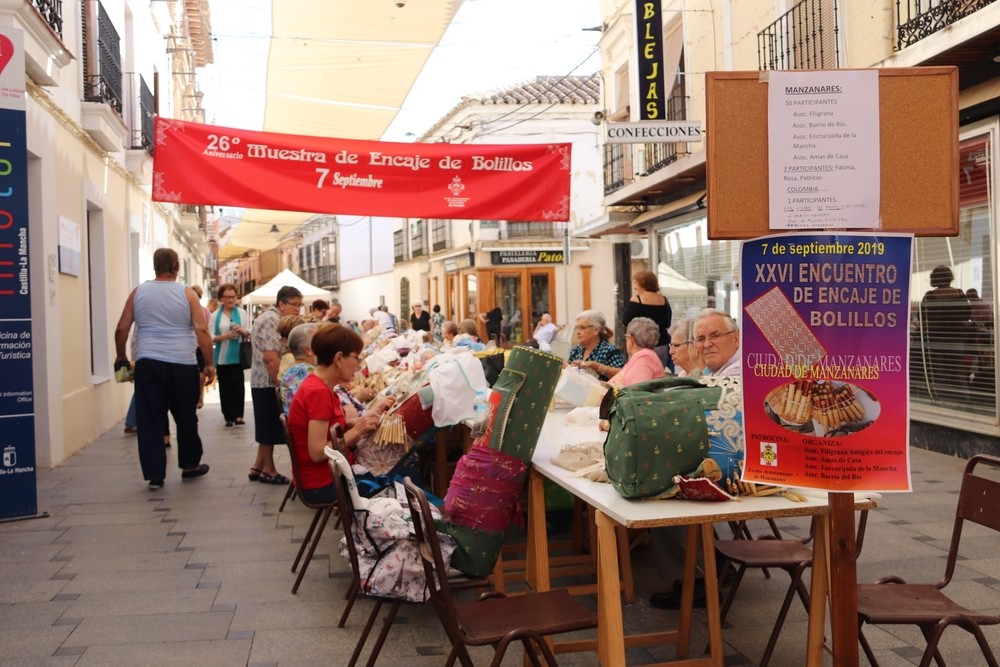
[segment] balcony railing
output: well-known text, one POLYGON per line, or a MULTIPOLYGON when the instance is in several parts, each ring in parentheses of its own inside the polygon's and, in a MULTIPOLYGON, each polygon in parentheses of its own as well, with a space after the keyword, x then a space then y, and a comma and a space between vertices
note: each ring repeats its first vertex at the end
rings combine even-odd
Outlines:
POLYGON ((136 73, 128 73, 125 80, 125 99, 127 103, 125 118, 129 133, 129 148, 139 150, 145 150, 152 155, 154 150, 153 137, 153 131, 155 108, 155 100, 143 77, 136 73))
MULTIPOLYGON (((96 64, 90 66, 96 66, 97 72, 92 71, 89 67, 85 67, 85 97, 86 101, 105 103, 111 106, 121 115, 123 110, 122 103, 123 80, 121 62, 120 38, 102 4, 97 3, 98 12, 96 64)), ((87 30, 92 30, 94 26, 87 26, 87 30)))
POLYGON ((563 238, 567 223, 537 222, 508 222, 501 229, 501 233, 500 238, 503 240, 533 238, 563 238))
POLYGON ((996 0, 897 0, 897 39, 896 50, 904 49, 991 4, 996 0))
POLYGON ((758 34, 759 69, 766 70, 832 69, 839 67, 837 0, 803 0, 758 34))
MULTIPOLYGON (((689 153, 687 142, 677 143, 649 143, 637 145, 623 144, 604 144, 604 194, 608 195, 633 182, 635 176, 646 176, 666 167, 689 153), (641 166, 641 172, 637 173, 636 166, 641 166)), ((667 112, 665 120, 674 121, 685 120, 688 97, 683 95, 673 95, 667 101, 667 112)))
POLYGON ((31 3, 57 36, 62 39, 63 18, 62 17, 62 0, 31 0, 31 3))
POLYGON ((328 265, 315 268, 315 278, 313 284, 323 288, 335 288, 338 284, 338 272, 336 266, 328 265))

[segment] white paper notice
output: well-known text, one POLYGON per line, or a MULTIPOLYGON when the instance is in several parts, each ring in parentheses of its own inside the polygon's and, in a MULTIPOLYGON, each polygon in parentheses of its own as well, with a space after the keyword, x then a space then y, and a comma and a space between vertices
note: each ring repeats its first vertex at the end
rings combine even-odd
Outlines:
POLYGON ((850 71, 772 71, 768 78, 769 229, 804 229, 879 228, 880 178, 878 72, 873 70, 850 71))

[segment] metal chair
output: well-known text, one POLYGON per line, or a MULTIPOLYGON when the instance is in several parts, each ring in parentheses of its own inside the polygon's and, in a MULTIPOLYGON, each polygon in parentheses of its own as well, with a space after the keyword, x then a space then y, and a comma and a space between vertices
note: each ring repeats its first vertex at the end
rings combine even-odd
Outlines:
POLYGON ((495 653, 490 667, 497 667, 502 662, 508 645, 513 641, 520 641, 532 665, 540 667, 537 652, 541 653, 550 667, 558 664, 544 638, 551 635, 597 627, 596 615, 582 606, 564 590, 530 593, 508 598, 497 592, 486 593, 474 602, 458 604, 454 602, 429 503, 423 491, 406 478, 404 485, 425 572, 430 599, 453 646, 445 667, 454 665, 456 658, 465 667, 473 665, 466 646, 494 645, 495 653))
MULTIPOLYGON (((312 503, 300 494, 299 500, 306 507, 316 511, 291 568, 292 573, 296 573, 301 560, 302 566, 298 573, 291 593, 296 594, 327 523, 337 507, 337 502, 321 503, 312 503)), ((286 417, 282 414, 280 418, 290 456, 293 481, 297 488, 301 485, 301 475, 293 441, 288 426, 286 417)))
POLYGON ((944 576, 940 581, 934 584, 909 584, 897 576, 884 577, 872 584, 858 584, 858 615, 860 643, 871 665, 877 667, 878 663, 870 646, 862 631, 865 623, 884 625, 917 625, 928 643, 919 666, 929 667, 932 657, 940 667, 944 667, 945 663, 938 649, 938 643, 943 633, 949 626, 956 625, 973 634, 989 666, 998 667, 997 661, 980 626, 1000 624, 1000 615, 971 610, 953 601, 943 590, 950 582, 954 574, 964 523, 968 521, 1000 533, 1000 479, 996 473, 989 477, 973 474, 979 464, 1000 470, 1000 457, 980 454, 972 457, 967 464, 963 476, 944 576))
MULTIPOLYGON (((810 605, 810 594, 803 580, 803 573, 812 565, 813 553, 809 544, 817 523, 814 518, 809 535, 803 540, 783 539, 773 521, 769 521, 773 534, 750 539, 716 540, 716 548, 723 570, 727 563, 737 566, 735 577, 720 612, 720 624, 725 621, 747 569, 754 568, 762 569, 766 573, 770 568, 783 570, 789 574, 790 581, 759 666, 767 667, 794 596, 798 595, 808 613, 810 605)), ((860 553, 867 521, 867 509, 861 513, 857 530, 856 553, 860 553)), ((744 526, 740 526, 737 535, 749 534, 744 526)))

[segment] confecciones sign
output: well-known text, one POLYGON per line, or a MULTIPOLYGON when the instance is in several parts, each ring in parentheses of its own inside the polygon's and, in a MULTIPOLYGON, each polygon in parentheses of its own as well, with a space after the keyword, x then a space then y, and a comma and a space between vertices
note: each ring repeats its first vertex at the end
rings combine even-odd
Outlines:
POLYGON ((569 217, 571 143, 509 145, 379 142, 257 132, 156 118, 153 200, 178 203, 223 205, 263 209, 414 218, 531 221, 567 221, 569 217))
POLYGON ((636 29, 636 43, 638 51, 639 107, 639 120, 663 120, 666 114, 666 103, 664 87, 663 61, 662 12, 659 0, 635 0, 636 29))
POLYGON ((25 65, 22 31, 0 25, 0 376, 4 377, 0 389, 0 419, 3 423, 0 438, 0 520, 26 517, 37 514, 33 398, 31 311, 29 278, 28 191, 26 132, 25 65))

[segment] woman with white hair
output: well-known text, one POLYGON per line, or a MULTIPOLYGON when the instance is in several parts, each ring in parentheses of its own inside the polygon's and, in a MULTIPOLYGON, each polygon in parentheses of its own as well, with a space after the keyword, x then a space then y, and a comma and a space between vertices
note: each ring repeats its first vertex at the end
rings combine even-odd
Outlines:
POLYGON ((611 385, 622 387, 640 382, 664 377, 665 373, 663 364, 654 349, 658 344, 660 329, 659 325, 650 318, 642 317, 636 317, 631 320, 625 333, 626 348, 629 358, 628 362, 619 370, 614 373, 610 380, 611 385))
POLYGON ((315 371, 316 358, 311 347, 313 336, 321 324, 312 322, 300 324, 291 329, 288 336, 287 345, 289 352, 294 358, 292 363, 279 378, 279 389, 283 410, 287 416, 294 395, 305 378, 315 371))
POLYGON ((696 377, 702 375, 705 365, 700 353, 700 349, 694 344, 694 318, 684 318, 671 326, 669 330, 670 335, 669 350, 674 363, 676 375, 680 377, 696 377))
POLYGON ((574 331, 577 344, 570 351, 568 362, 572 365, 595 372, 599 380, 606 381, 625 365, 625 355, 608 341, 612 332, 607 328, 605 316, 597 310, 585 310, 577 315, 574 331))

